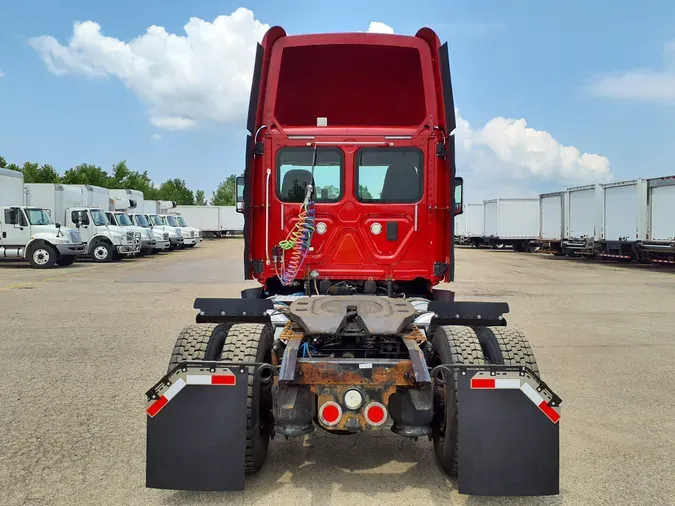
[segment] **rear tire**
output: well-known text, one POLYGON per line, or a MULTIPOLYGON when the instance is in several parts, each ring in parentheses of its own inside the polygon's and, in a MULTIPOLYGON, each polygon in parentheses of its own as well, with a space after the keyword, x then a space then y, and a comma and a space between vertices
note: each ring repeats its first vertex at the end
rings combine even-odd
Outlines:
MULTIPOLYGON (((458 372, 445 374, 445 385, 436 388, 435 397, 434 418, 432 432, 435 453, 441 467, 449 476, 457 476, 459 460, 458 435, 458 372)), ((432 366, 443 364, 454 364, 479 365, 486 363, 480 343, 473 329, 461 326, 442 326, 437 328, 432 337, 432 366)))
POLYGON ((487 361, 492 364, 498 364, 526 366, 532 370, 535 374, 539 375, 539 369, 531 346, 527 339, 523 333, 513 328, 501 327, 480 327, 475 330, 487 361))
POLYGON ((185 327, 180 333, 176 341, 169 363, 167 373, 182 361, 191 360, 219 360, 227 335, 228 326, 223 324, 193 324, 185 327))
MULTIPOLYGON (((260 470, 266 460, 270 436, 272 432, 273 425, 271 383, 263 384, 254 381, 254 375, 249 373, 248 378, 246 436, 246 473, 254 473, 260 470)), ((223 351, 220 360, 249 363, 260 362, 271 363, 272 348, 274 333, 271 325, 257 324, 233 324, 229 330, 223 351)))

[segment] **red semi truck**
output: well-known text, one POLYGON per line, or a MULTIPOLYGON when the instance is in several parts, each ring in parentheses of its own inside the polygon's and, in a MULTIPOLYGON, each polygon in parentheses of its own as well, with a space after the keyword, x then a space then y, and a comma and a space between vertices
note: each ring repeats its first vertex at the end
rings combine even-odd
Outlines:
POLYGON ((437 285, 454 280, 453 218, 461 212, 462 182, 455 170, 454 136, 455 118, 447 47, 429 27, 412 36, 363 33, 323 34, 288 36, 281 27, 272 27, 258 45, 248 119, 245 175, 238 180, 238 210, 244 214, 244 275, 260 285, 243 291, 240 298, 195 300, 196 322, 179 333, 166 375, 147 392, 147 487, 195 490, 238 490, 244 488, 245 474, 258 471, 264 463, 270 439, 276 435, 298 438, 319 428, 340 435, 387 428, 404 437, 430 439, 441 469, 458 479, 459 493, 487 495, 546 495, 558 493, 560 398, 541 380, 532 349, 522 333, 506 326, 507 303, 455 301, 453 292, 437 285))

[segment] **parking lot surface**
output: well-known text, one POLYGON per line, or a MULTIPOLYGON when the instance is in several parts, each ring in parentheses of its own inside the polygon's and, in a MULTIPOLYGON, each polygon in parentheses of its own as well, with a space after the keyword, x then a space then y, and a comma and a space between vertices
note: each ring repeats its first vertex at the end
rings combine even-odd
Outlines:
POLYGON ((510 305, 509 324, 523 330, 531 340, 544 379, 562 399, 561 442, 561 495, 553 497, 503 499, 460 496, 455 481, 446 477, 435 462, 431 443, 421 439, 415 442, 386 431, 336 437, 320 430, 306 438, 273 440, 263 472, 247 480, 246 491, 235 493, 191 493, 145 489, 144 484, 145 425, 144 392, 164 374, 175 338, 182 327, 193 322, 195 297, 232 297, 256 283, 242 281, 242 240, 206 241, 195 249, 101 265, 81 261, 70 267, 40 272, 23 263, 0 263, 0 363, 3 375, 0 390, 0 504, 195 505, 239 504, 292 505, 392 504, 412 505, 485 504, 656 505, 675 504, 675 425, 673 391, 675 372, 675 271, 661 268, 607 264, 507 251, 457 249, 457 282, 452 285, 459 300, 507 301, 510 305))

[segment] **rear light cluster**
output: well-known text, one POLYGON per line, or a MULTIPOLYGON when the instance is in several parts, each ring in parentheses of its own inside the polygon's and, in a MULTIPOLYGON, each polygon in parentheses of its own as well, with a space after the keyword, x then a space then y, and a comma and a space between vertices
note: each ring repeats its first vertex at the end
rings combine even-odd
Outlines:
MULTIPOLYGON (((322 423, 329 427, 338 425, 343 415, 342 407, 336 402, 332 401, 328 401, 319 408, 319 418, 322 423)), ((364 416, 368 424, 375 427, 383 425, 387 419, 387 410, 383 404, 376 402, 370 402, 364 409, 364 416)), ((357 410, 363 405, 363 396, 356 390, 349 390, 344 397, 345 406, 351 410, 357 410)))

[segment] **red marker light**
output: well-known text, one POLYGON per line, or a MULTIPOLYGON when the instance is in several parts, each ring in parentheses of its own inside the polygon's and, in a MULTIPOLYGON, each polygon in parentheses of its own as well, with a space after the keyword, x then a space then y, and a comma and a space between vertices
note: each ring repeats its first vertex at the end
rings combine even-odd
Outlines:
POLYGON ((370 424, 374 426, 380 426, 386 421, 387 417, 387 413, 386 408, 381 404, 376 402, 372 402, 366 407, 365 412, 366 421, 370 424))

